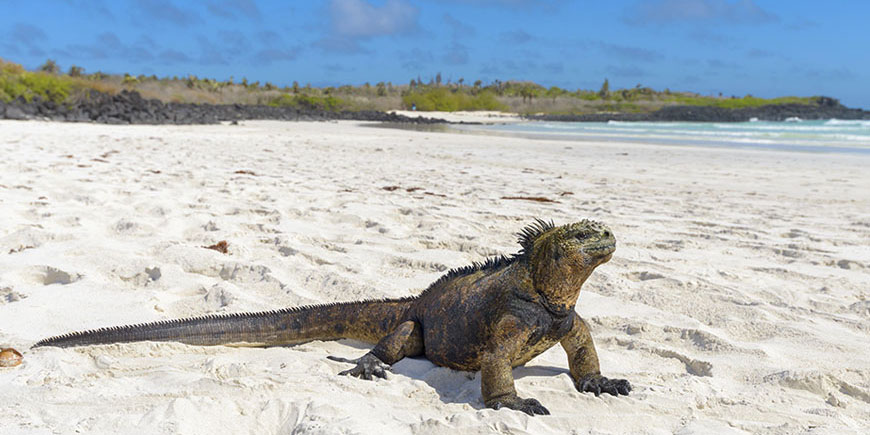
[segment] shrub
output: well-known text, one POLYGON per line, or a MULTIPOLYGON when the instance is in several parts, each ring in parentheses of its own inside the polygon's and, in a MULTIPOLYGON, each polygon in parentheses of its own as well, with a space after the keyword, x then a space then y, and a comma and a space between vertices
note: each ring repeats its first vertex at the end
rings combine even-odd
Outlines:
POLYGON ((122 85, 129 86, 131 86, 139 83, 140 81, 139 79, 130 75, 125 73, 124 77, 122 81, 122 85))
POLYGON ((72 77, 77 77, 82 76, 84 72, 84 68, 74 65, 73 65, 69 67, 68 75, 72 77))
POLYGON ((419 92, 412 92, 407 94, 402 97, 403 104, 406 108, 410 108, 414 106, 419 110, 426 111, 450 111, 466 110, 470 111, 477 110, 506 110, 507 106, 497 100, 495 95, 492 91, 486 90, 482 91, 476 95, 471 96, 463 92, 454 92, 442 87, 438 87, 419 92))
POLYGON ((21 97, 28 101, 37 96, 41 98, 59 103, 66 100, 73 88, 71 78, 64 77, 42 72, 27 72, 19 65, 0 61, 0 100, 9 101, 21 97))
POLYGON ((62 71, 55 61, 51 59, 47 59, 46 62, 39 67, 39 71, 44 72, 50 74, 58 74, 62 71))
POLYGON ((734 109, 754 107, 776 104, 797 104, 810 105, 817 104, 816 100, 811 97, 784 97, 769 99, 760 98, 749 95, 739 98, 719 98, 696 96, 677 95, 671 97, 667 100, 687 105, 710 106, 714 106, 729 109, 734 109))

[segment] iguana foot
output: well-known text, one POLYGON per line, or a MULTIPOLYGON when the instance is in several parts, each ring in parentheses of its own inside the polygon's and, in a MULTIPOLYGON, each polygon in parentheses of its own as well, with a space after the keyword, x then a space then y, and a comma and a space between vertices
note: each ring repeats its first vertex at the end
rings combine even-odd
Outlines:
POLYGON ((341 362, 356 364, 356 367, 340 372, 339 375, 348 375, 361 378, 367 380, 371 380, 375 377, 386 379, 386 371, 391 370, 391 366, 385 363, 370 353, 368 353, 363 356, 354 360, 332 356, 327 356, 328 359, 341 362))
POLYGON ((598 396, 603 392, 616 396, 620 395, 628 395, 632 388, 628 380, 622 379, 610 379, 600 375, 588 375, 575 382, 575 386, 579 392, 591 392, 598 396))
POLYGON ((497 410, 505 408, 521 411, 531 415, 549 415, 550 413, 538 400, 531 398, 527 399, 523 399, 515 395, 511 395, 489 400, 485 403, 487 407, 497 410))

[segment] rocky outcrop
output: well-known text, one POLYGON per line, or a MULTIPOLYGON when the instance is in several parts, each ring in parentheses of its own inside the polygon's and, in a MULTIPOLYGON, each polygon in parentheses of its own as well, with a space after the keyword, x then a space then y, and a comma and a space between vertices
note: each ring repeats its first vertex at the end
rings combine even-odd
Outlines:
POLYGON ((29 102, 22 99, 15 100, 9 103, 0 102, 0 119, 45 119, 55 121, 80 122, 93 122, 109 124, 212 124, 224 121, 257 120, 291 120, 295 121, 312 120, 353 120, 424 124, 444 123, 447 121, 431 118, 412 118, 397 114, 371 110, 355 111, 327 111, 312 107, 278 107, 262 105, 248 105, 234 104, 230 105, 167 103, 154 99, 145 99, 139 93, 125 90, 116 95, 94 92, 87 94, 74 103, 60 104, 36 98, 29 102))

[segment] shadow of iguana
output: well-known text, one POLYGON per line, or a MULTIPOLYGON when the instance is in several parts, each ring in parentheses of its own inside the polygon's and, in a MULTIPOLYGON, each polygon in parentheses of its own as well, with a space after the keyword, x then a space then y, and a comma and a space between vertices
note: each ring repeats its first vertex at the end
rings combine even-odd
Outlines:
POLYGON ((631 389, 629 381, 601 376, 596 352, 588 325, 574 310, 582 285, 596 267, 608 261, 615 249, 615 238, 605 225, 587 220, 558 227, 538 219, 518 234, 522 249, 510 257, 501 256, 450 271, 433 283, 417 297, 327 304, 260 312, 214 315, 76 332, 39 341, 35 346, 71 346, 141 341, 170 341, 199 345, 272 346, 304 343, 313 340, 355 339, 376 345, 359 359, 330 358, 337 361, 352 363, 356 366, 339 374, 366 378, 385 377, 390 365, 405 357, 423 355, 437 365, 464 371, 481 371, 481 389, 485 405, 493 409, 508 408, 532 414, 550 414, 536 399, 522 399, 516 393, 512 368, 522 365, 559 342, 568 355, 570 375, 578 391, 627 395, 631 389))

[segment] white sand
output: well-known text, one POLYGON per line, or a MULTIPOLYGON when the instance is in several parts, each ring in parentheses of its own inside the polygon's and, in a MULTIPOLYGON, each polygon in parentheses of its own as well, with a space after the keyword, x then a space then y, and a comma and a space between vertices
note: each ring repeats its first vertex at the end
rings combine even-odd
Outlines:
POLYGON ((16 347, 26 355, 23 366, 0 370, 0 433, 491 433, 867 433, 870 420, 870 157, 664 146, 577 143, 367 128, 353 123, 244 122, 242 126, 140 127, 1 121, 0 140, 0 345, 16 347), (290 348, 246 349, 150 343, 28 350, 40 338, 73 330, 213 313, 260 310, 312 303, 413 295, 450 268, 516 249, 514 233, 538 215, 561 224, 587 217, 607 221, 620 241, 613 261, 599 268, 582 291, 577 311, 591 322, 605 375, 630 379, 635 389, 629 397, 594 396, 573 391, 563 351, 558 346, 514 372, 520 396, 538 398, 553 414, 544 418, 482 408, 478 376, 437 367, 423 359, 403 359, 389 379, 370 382, 335 375, 349 366, 325 359, 327 355, 358 357, 367 349, 354 342, 315 342, 290 348), (199 247, 222 240, 230 242, 229 256, 199 247), (503 200, 502 196, 541 196, 559 203, 503 200))
POLYGON ((516 113, 493 111, 480 111, 468 112, 464 111, 450 112, 435 112, 399 110, 401 111, 392 111, 398 114, 413 118, 418 117, 442 119, 452 122, 460 122, 460 121, 477 123, 490 124, 519 122, 523 119, 516 113))

